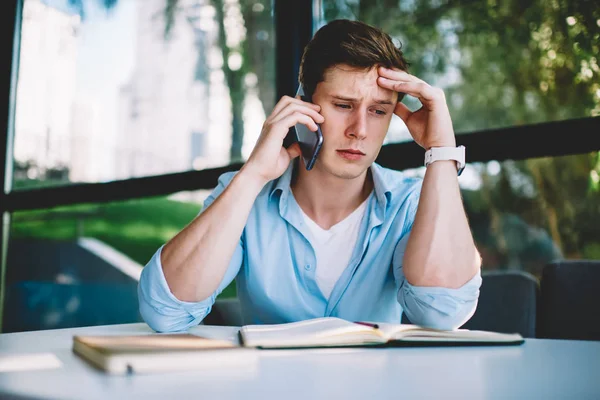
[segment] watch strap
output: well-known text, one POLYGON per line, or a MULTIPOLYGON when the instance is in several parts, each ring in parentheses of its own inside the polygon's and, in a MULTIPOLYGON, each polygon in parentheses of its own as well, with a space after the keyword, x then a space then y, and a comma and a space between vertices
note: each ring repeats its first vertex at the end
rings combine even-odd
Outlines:
POLYGON ((452 160, 456 161, 458 174, 459 176, 461 174, 466 164, 465 159, 465 146, 462 145, 457 147, 433 147, 426 151, 425 156, 424 164, 426 167, 432 163, 436 161, 443 160, 452 160))

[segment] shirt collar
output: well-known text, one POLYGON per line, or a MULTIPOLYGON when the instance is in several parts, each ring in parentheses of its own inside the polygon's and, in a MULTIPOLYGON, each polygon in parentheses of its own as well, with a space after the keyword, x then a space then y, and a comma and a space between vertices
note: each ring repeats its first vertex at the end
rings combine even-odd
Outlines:
POLYGON ((287 197, 287 193, 290 191, 290 187, 294 169, 294 166, 298 163, 295 159, 288 167, 273 187, 269 194, 269 198, 270 200, 277 192, 281 192, 280 202, 282 197, 287 197))
POLYGON ((372 174, 374 184, 374 188, 378 203, 381 208, 385 210, 392 198, 392 189, 390 185, 389 179, 386 179, 385 169, 378 164, 374 162, 371 166, 370 170, 372 174))
MULTIPOLYGON (((388 182, 386 181, 384 168, 374 162, 370 168, 374 184, 374 189, 377 200, 377 204, 381 210, 385 210, 391 200, 392 190, 388 182)), ((270 200, 275 193, 280 192, 280 205, 286 200, 290 192, 290 186, 293 174, 294 168, 299 165, 298 160, 290 163, 290 164, 282 176, 278 180, 268 195, 270 200)))

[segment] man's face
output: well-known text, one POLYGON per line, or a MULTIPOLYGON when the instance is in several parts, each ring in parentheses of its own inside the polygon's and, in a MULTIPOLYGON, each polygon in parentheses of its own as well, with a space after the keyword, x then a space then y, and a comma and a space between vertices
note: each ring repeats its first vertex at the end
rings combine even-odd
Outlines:
POLYGON ((321 127, 324 138, 323 145, 314 168, 344 179, 352 179, 360 176, 375 160, 381 148, 391 120, 397 99, 397 93, 381 87, 377 84, 377 69, 360 70, 344 65, 338 65, 326 71, 323 82, 318 83, 312 98, 313 103, 318 104, 325 119, 321 127))

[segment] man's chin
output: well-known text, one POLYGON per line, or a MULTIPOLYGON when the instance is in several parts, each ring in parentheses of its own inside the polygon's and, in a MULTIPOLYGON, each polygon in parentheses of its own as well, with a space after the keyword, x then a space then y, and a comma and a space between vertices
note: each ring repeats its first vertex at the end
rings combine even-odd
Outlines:
POLYGON ((342 179, 355 179, 363 175, 370 165, 365 165, 365 163, 348 163, 338 162, 333 164, 323 165, 324 169, 330 174, 342 179))

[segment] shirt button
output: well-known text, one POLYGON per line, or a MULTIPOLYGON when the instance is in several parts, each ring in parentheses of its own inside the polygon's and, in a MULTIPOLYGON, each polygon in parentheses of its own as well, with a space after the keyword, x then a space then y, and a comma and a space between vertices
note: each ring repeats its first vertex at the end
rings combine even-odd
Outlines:
POLYGON ((304 268, 308 271, 312 270, 311 269, 311 265, 310 264, 306 264, 304 268))

